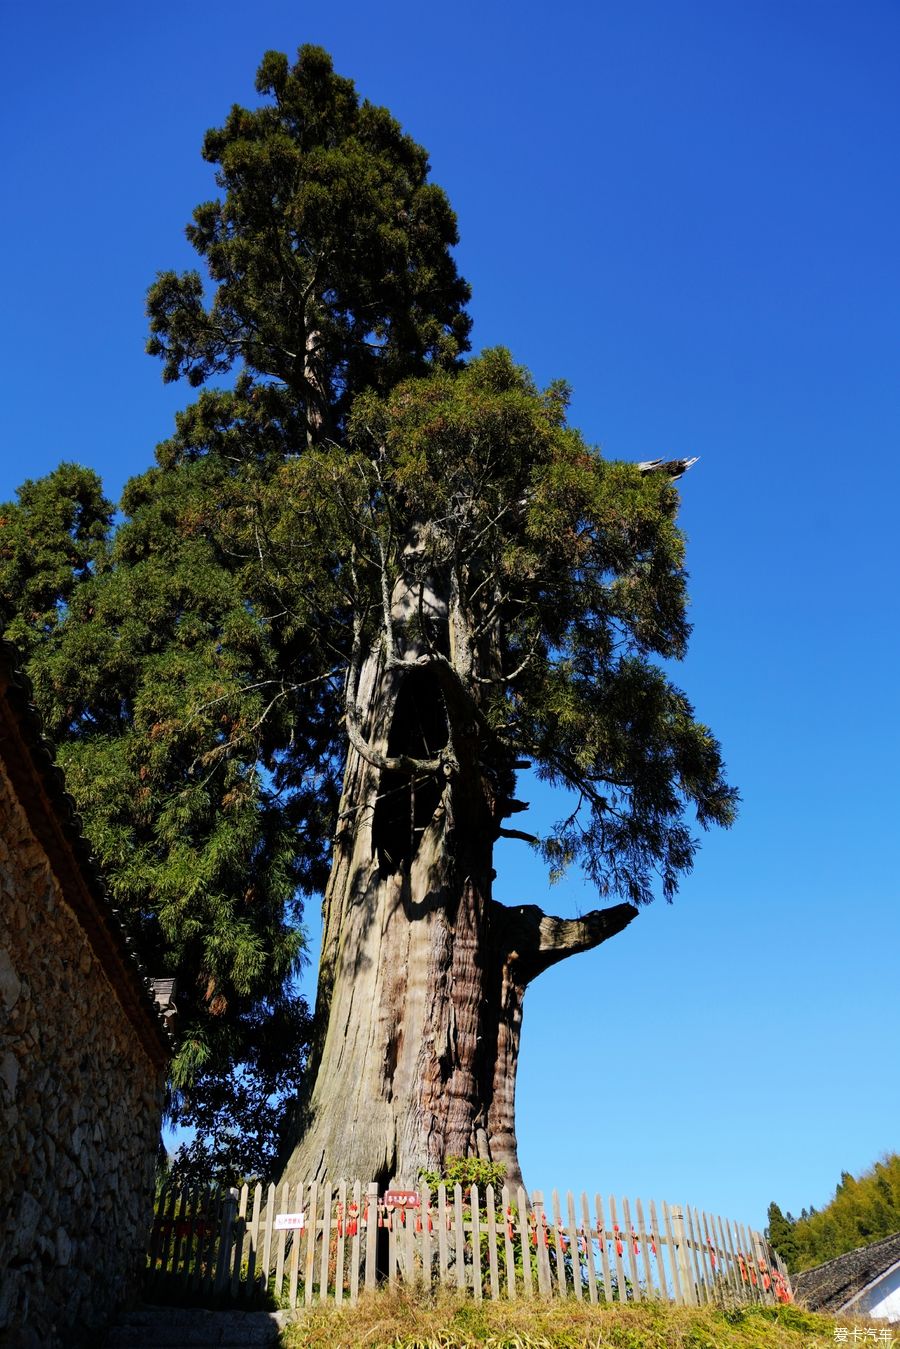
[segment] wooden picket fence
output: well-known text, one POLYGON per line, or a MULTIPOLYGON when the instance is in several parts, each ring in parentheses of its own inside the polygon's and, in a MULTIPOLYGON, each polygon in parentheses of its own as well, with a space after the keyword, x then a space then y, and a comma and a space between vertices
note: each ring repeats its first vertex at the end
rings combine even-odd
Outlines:
POLYGON ((355 1305, 361 1290, 399 1281, 446 1285, 480 1299, 573 1297, 591 1302, 660 1299, 684 1305, 790 1301, 793 1294, 785 1265, 759 1232, 694 1208, 621 1199, 567 1195, 562 1208, 557 1190, 552 1190, 549 1212, 541 1192, 503 1186, 498 1197, 492 1186, 421 1188, 414 1204, 387 1204, 377 1185, 358 1182, 333 1185, 316 1183, 234 1189, 164 1190, 157 1203, 148 1259, 147 1292, 155 1301, 184 1300, 296 1306, 328 1301, 355 1305))

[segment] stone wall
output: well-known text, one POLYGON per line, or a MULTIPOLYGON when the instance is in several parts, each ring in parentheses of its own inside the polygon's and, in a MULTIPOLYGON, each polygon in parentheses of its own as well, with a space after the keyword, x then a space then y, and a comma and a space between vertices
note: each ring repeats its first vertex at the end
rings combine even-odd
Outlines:
MULTIPOLYGON (((99 1343, 83 1328, 102 1325, 135 1288, 145 1257, 165 1080, 164 1062, 131 1007, 130 1016, 117 971, 85 928, 77 902, 69 900, 44 847, 35 837, 33 808, 23 809, 21 784, 0 770, 0 1233, 0 1345, 49 1346, 99 1343)), ((50 816, 45 796, 41 809, 50 816)))

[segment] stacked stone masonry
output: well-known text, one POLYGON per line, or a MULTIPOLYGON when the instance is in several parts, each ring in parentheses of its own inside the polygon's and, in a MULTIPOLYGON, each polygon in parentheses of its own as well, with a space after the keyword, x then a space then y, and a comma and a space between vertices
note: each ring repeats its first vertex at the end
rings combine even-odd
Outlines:
POLYGON ((129 1015, 34 831, 3 761, 0 740, 0 1121, 0 1345, 30 1347, 99 1343, 91 1334, 134 1292, 145 1258, 165 1080, 164 1061, 129 1015))

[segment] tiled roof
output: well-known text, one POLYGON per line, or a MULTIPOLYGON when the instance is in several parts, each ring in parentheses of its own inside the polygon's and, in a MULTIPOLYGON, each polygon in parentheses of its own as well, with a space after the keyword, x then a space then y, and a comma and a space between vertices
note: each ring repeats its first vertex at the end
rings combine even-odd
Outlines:
POLYGON ((812 1310, 837 1311, 865 1288, 900 1261, 900 1232, 834 1258, 814 1268, 792 1276, 792 1286, 796 1297, 807 1303, 812 1310))
POLYGON ((126 934, 84 834, 75 802, 66 789, 64 774, 57 765, 33 701, 30 682, 18 666, 19 654, 11 644, 0 640, 0 754, 35 836, 46 852, 57 877, 125 1011, 155 1063, 166 1063, 172 1051, 172 1042, 158 1008, 152 985, 130 939, 126 934))

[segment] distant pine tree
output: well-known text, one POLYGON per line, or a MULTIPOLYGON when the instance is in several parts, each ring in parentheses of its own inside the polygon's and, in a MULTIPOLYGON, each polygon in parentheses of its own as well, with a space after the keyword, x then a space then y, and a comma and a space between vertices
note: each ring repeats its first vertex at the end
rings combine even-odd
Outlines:
POLYGON ((789 1215, 785 1216, 776 1202, 769 1204, 768 1213, 767 1237, 769 1241, 785 1262, 789 1269, 793 1268, 796 1261, 798 1250, 795 1234, 795 1221, 789 1215))
POLYGON ((833 1200, 820 1211, 804 1208, 799 1219, 785 1217, 775 1202, 769 1206, 769 1240, 782 1256, 791 1272, 798 1272, 824 1262, 846 1252, 882 1239, 900 1231, 900 1153, 886 1156, 857 1178, 843 1170, 833 1200))

